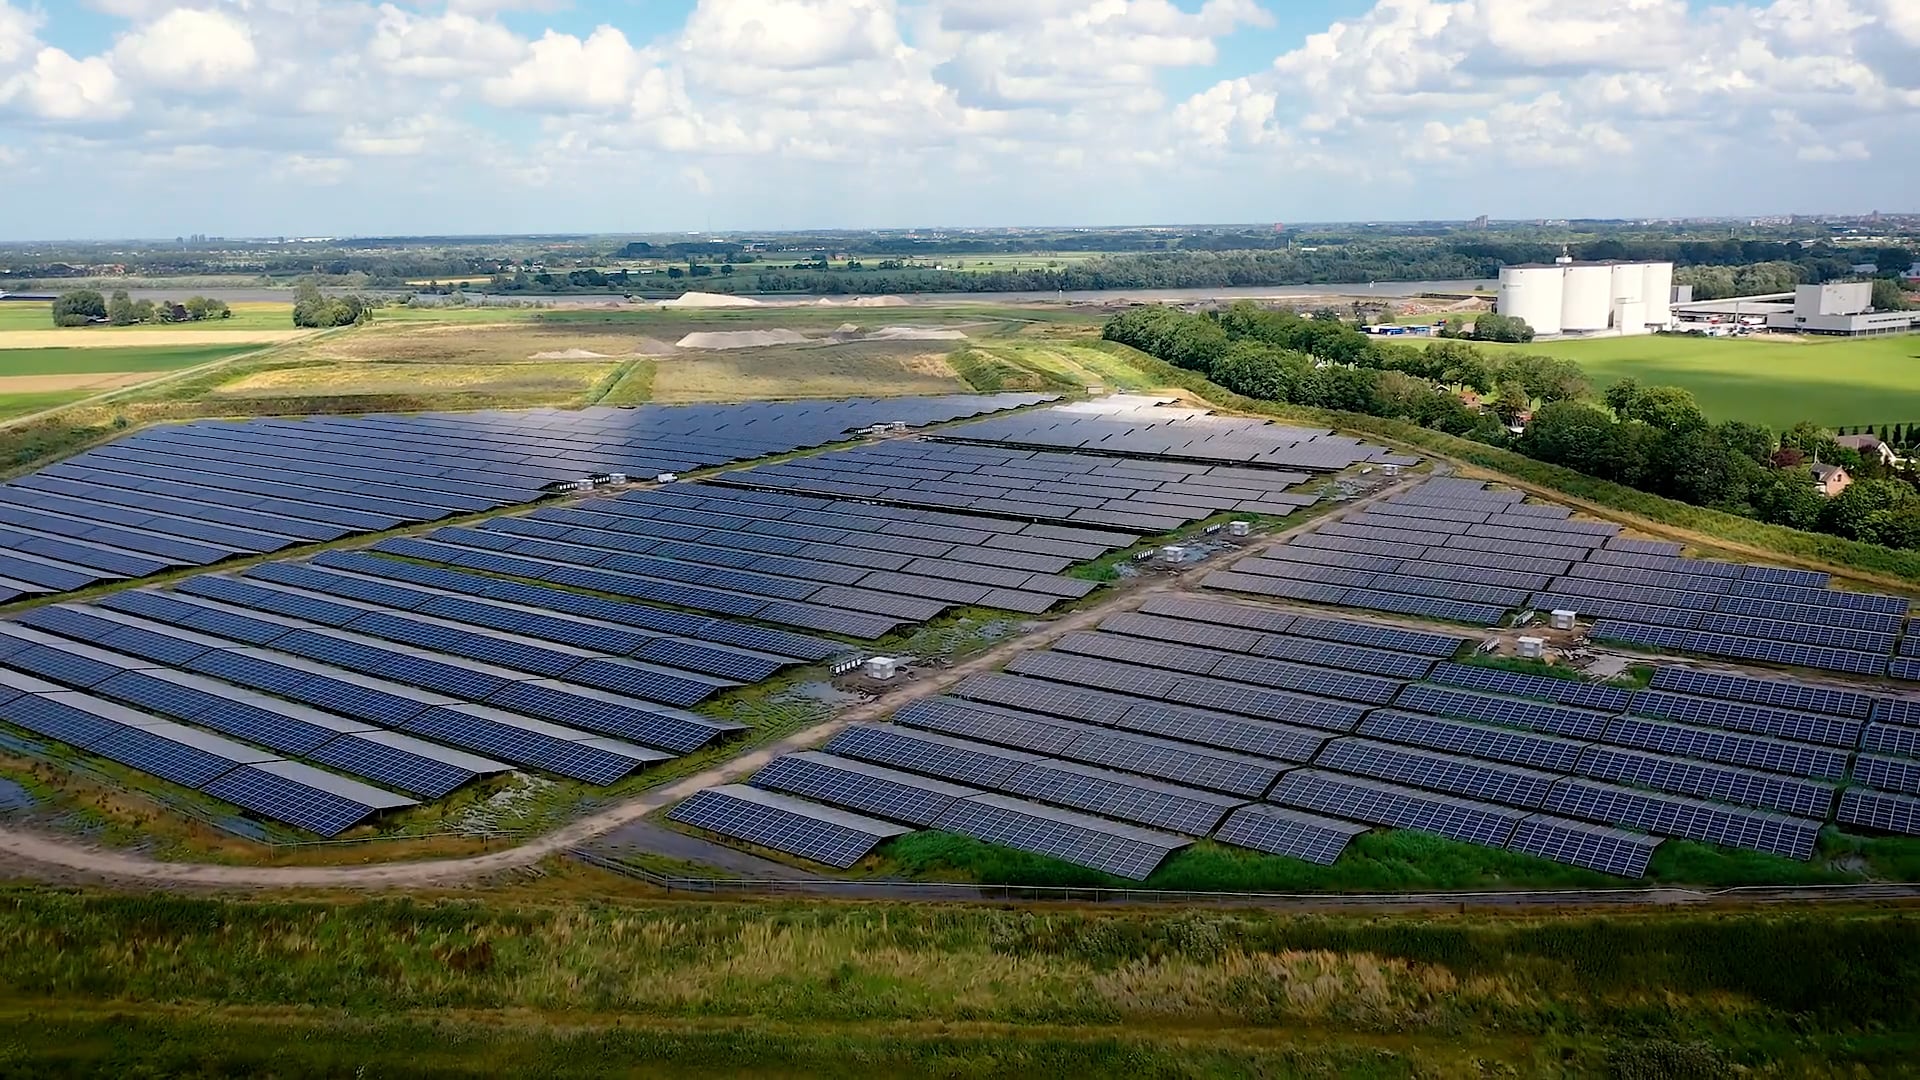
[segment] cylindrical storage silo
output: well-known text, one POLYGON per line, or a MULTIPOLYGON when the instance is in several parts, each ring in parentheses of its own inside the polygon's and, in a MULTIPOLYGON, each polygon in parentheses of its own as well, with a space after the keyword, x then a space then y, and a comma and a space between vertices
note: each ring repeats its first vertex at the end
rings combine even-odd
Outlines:
POLYGON ((1563 332, 1571 333, 1604 331, 1608 329, 1613 308, 1611 293, 1613 277, 1611 267, 1604 265, 1574 265, 1566 268, 1560 324, 1563 332))
POLYGON ((1647 316, 1647 303, 1643 300, 1623 301, 1616 302, 1614 313, 1614 325, 1617 332, 1623 335, 1636 335, 1648 333, 1647 316))
POLYGON ((1658 330, 1670 329, 1673 322, 1671 305, 1674 271, 1673 263, 1662 262, 1646 264, 1643 293, 1647 309, 1647 320, 1651 327, 1658 330))
POLYGON ((1497 308, 1498 314, 1523 319, 1539 337, 1561 333, 1562 287, 1563 270, 1556 266, 1536 267, 1522 266, 1502 268, 1497 308))
POLYGON ((1621 302, 1636 302, 1644 299, 1645 273, 1645 264, 1637 263, 1621 263, 1611 267, 1612 287, 1612 300, 1617 304, 1621 302))

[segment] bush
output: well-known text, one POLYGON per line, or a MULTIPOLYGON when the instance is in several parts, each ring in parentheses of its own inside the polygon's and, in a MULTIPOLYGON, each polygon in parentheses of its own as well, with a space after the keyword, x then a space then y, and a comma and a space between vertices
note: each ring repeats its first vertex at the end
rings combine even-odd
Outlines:
POLYGON ((107 299, 99 292, 91 289, 70 291, 59 296, 52 304, 52 316, 56 326, 67 327, 87 325, 95 319, 107 318, 107 299))

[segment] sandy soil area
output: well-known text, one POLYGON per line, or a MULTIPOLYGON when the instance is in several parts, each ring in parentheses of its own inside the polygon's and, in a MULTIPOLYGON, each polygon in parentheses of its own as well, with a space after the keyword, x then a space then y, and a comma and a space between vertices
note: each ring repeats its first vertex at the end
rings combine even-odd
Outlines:
POLYGON ((313 331, 299 329, 201 330, 156 329, 152 330, 114 330, 107 332, 92 332, 85 328, 73 329, 23 330, 0 331, 0 349, 81 348, 123 348, 171 346, 271 344, 307 335, 313 331))
POLYGON ((676 343, 678 348, 720 350, 766 347, 780 345, 805 344, 811 339, 796 331, 784 328, 766 330, 701 332, 689 333, 676 343))

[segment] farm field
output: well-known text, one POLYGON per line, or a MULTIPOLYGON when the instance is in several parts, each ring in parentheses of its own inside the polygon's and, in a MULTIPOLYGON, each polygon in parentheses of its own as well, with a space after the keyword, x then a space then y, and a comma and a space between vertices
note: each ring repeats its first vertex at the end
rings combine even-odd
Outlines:
POLYGON ((1920 334, 1849 340, 1802 342, 1749 339, 1732 340, 1669 336, 1607 339, 1487 347, 1563 357, 1583 365, 1598 392, 1621 378, 1633 378, 1643 385, 1677 385, 1691 390, 1711 419, 1744 420, 1782 428, 1805 419, 1827 426, 1880 425, 1920 420, 1920 334))
POLYGON ((243 341, 224 345, 180 345, 107 348, 64 348, 0 349, 0 421, 72 403, 105 390, 136 385, 168 372, 202 365, 259 349, 259 345, 243 341))
MULTIPOLYGON (((39 347, 120 347, 145 341, 192 343, 208 336, 217 340, 234 340, 243 334, 247 340, 271 342, 310 332, 292 327, 292 303, 262 302, 231 303, 232 315, 229 319, 165 325, 54 327, 49 303, 0 303, 0 349, 39 347)), ((191 291, 182 291, 180 300, 193 295, 191 291)))
POLYGON ((337 397, 395 395, 483 395, 565 403, 577 400, 599 383, 615 374, 621 365, 608 362, 538 363, 509 364, 393 362, 286 366, 250 373, 216 387, 211 396, 216 399, 260 397, 337 397))
POLYGON ((1636 912, 1479 916, 1288 915, 1255 911, 1027 911, 953 907, 658 902, 596 872, 552 863, 540 883, 456 898, 266 900, 12 890, 0 899, 0 1036, 22 1075, 125 1073, 137 1061, 152 1075, 272 1075, 813 1076, 1537 1076, 1912 1075, 1920 925, 1896 910, 1636 912))

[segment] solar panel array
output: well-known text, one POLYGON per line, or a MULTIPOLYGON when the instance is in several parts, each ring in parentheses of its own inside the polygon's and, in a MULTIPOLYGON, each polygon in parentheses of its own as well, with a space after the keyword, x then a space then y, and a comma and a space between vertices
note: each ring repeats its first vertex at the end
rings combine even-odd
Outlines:
POLYGON ((1288 490, 1310 478, 1303 473, 1234 466, 1127 460, 1089 453, 1038 451, 915 440, 895 440, 722 473, 715 480, 744 487, 871 500, 894 505, 977 512, 1016 519, 1159 534, 1223 512, 1285 515, 1317 501, 1318 496, 1288 490))
POLYGON ((1420 829, 1622 876, 1642 876, 1665 836, 1809 859, 1824 821, 1890 831, 1920 831, 1920 701, 1810 683, 1673 667, 1659 668, 1648 690, 1513 672, 1444 659, 1468 643, 1459 637, 1293 614, 1257 604, 1166 595, 1014 659, 1005 672, 975 676, 900 710, 889 724, 854 724, 825 745, 826 755, 908 778, 913 798, 869 793, 892 790, 871 779, 801 792, 831 805, 922 828, 929 815, 919 786, 936 784, 952 818, 965 819, 971 835, 1138 879, 1178 846, 1127 831, 1198 838, 1327 864, 1369 827, 1420 829), (968 790, 988 793, 1005 804, 991 815, 965 809, 968 790), (1383 655, 1414 662, 1404 675, 1384 674, 1383 655))
POLYGON ((0 485, 0 602, 252 555, 531 501, 557 483, 613 472, 648 478, 818 446, 879 422, 938 423, 1052 400, 1045 394, 1001 394, 728 405, 663 406, 233 421, 211 420, 145 430, 0 485))
MULTIPOLYGON (((32 607, 0 626, 0 675, 42 680, 35 692, 15 696, 14 710, 28 720, 50 714, 87 739, 65 741, 301 828, 350 826, 389 806, 368 794, 374 783, 424 799, 440 798, 478 777, 524 767, 597 784, 612 783, 648 765, 697 750, 744 728, 686 711, 719 694, 846 651, 843 645, 808 635, 357 552, 327 552, 308 563, 268 562, 235 576, 211 573, 185 579, 173 590, 137 589, 110 594, 93 603, 32 607), (301 766, 271 777, 249 774, 206 787, 230 771, 198 749, 175 747, 203 735, 301 766), (142 729, 104 744, 74 725, 71 706, 49 713, 40 701, 78 692, 98 700, 88 708, 142 729), (320 796, 294 790, 343 773, 369 789, 348 793, 370 809, 354 818, 320 796), (314 800, 336 809, 315 817, 314 800)), ((58 731, 23 721, 18 725, 58 739, 58 731)))
POLYGON ((1485 625, 1498 624, 1516 610, 1568 610, 1595 620, 1592 637, 1637 646, 1871 676, 1886 674, 1920 680, 1920 644, 1911 657, 1891 658, 1910 604, 1904 597, 1837 590, 1823 572, 1685 558, 1675 543, 1622 538, 1615 524, 1575 520, 1565 508, 1525 503, 1521 492, 1491 490, 1475 480, 1435 478, 1253 555, 1206 579, 1210 587, 1270 597, 1485 625))
POLYGON ((911 831, 907 827, 746 785, 727 785, 698 792, 669 811, 669 819, 707 831, 801 857, 839 869, 849 868, 884 841, 911 831))
POLYGON ((1326 430, 1292 427, 1251 418, 1219 416, 1207 410, 1168 405, 1166 399, 1115 395, 962 425, 940 433, 941 439, 1044 449, 1083 450, 1124 457, 1142 457, 1203 462, 1230 462, 1334 472, 1361 462, 1412 464, 1416 461, 1326 430))

